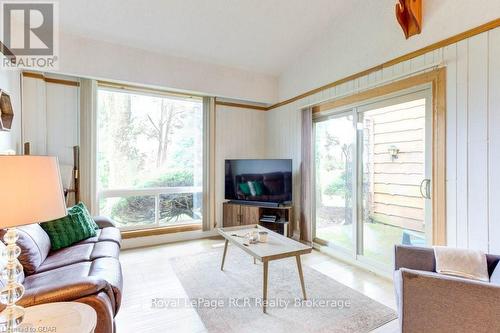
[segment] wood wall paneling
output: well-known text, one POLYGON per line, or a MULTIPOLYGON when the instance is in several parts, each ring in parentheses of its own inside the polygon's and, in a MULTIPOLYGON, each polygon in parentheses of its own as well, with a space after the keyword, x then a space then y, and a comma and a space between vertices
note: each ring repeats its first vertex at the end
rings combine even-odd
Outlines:
POLYGON ((22 84, 22 142, 30 142, 30 154, 35 155, 47 155, 47 128, 46 105, 46 85, 44 81, 35 78, 23 77, 22 84))
POLYGON ((49 155, 58 156, 60 164, 73 165, 73 146, 79 145, 79 91, 75 86, 71 86, 56 84, 47 84, 46 91, 47 119, 47 152, 49 155))
MULTIPOLYGON (((468 108, 468 69, 469 41, 465 40, 457 43, 457 80, 455 84, 456 93, 457 115, 457 134, 455 138, 447 138, 456 145, 457 155, 456 159, 457 179, 456 187, 457 191, 455 195, 449 192, 448 201, 455 200, 457 208, 456 214, 457 236, 457 247, 468 248, 468 232, 469 228, 468 219, 468 171, 468 119, 469 115, 468 108)), ((451 92, 448 92, 449 97, 451 92)))
POLYGON ((488 130, 488 33, 472 37, 469 41, 468 86, 468 108, 469 112, 468 123, 468 196, 469 194, 467 211, 469 226, 468 235, 470 248, 488 251, 488 144, 487 140, 488 130))
MULTIPOLYGON (((493 30, 482 32, 474 38, 459 40, 430 55, 407 60, 402 63, 402 73, 397 68, 392 72, 407 76, 430 61, 442 62, 447 69, 446 80, 446 103, 447 107, 446 132, 446 195, 447 243, 452 246, 481 249, 500 254, 500 175, 496 172, 500 164, 500 27, 493 30)), ((291 154, 295 164, 300 164, 300 150, 294 149, 296 142, 300 145, 300 121, 291 121, 303 106, 324 100, 323 96, 316 100, 308 98, 299 99, 288 105, 283 105, 269 112, 269 128, 278 129, 271 131, 270 137, 275 139, 271 146, 270 154, 286 151, 291 154), (285 118, 287 129, 279 129, 283 123, 285 118)), ((381 81, 381 75, 376 71, 356 79, 359 85, 354 85, 354 93, 361 87, 376 84, 381 81)), ((419 189, 409 186, 405 190, 408 194, 419 189)), ((401 158, 412 158, 412 156, 404 156, 401 158)), ((332 92, 335 87, 328 87, 332 92)), ((388 186, 381 184, 377 186, 388 186)))
POLYGON ((496 254, 500 253, 500 206, 499 202, 500 194, 500 103, 500 28, 489 32, 489 51, 488 96, 489 100, 488 109, 488 138, 489 142, 488 157, 489 183, 488 192, 489 236, 489 251, 496 254))
POLYGON ((443 53, 443 60, 447 70, 447 82, 446 86, 447 100, 447 142, 446 147, 447 155, 446 186, 447 184, 446 194, 455 198, 452 200, 447 200, 447 242, 448 246, 457 246, 457 207, 456 203, 457 183, 457 148, 456 144, 457 132, 457 96, 456 92, 457 72, 457 45, 453 44, 444 48, 443 53), (449 139, 454 138, 454 140, 449 139))
MULTIPOLYGON (((57 156, 61 164, 73 165, 73 146, 79 145, 79 86, 71 84, 61 84, 57 82, 51 82, 44 80, 42 74, 32 73, 23 73, 22 102, 23 100, 22 135, 22 142, 30 142, 30 154, 35 155, 46 155, 57 156)), ((59 81, 59 79, 53 79, 59 81)))
POLYGON ((267 112, 257 112, 243 108, 218 105, 216 108, 215 153, 215 176, 217 180, 215 185, 216 207, 216 220, 217 226, 222 226, 222 204, 224 201, 224 159, 251 158, 267 158, 268 140, 267 112))

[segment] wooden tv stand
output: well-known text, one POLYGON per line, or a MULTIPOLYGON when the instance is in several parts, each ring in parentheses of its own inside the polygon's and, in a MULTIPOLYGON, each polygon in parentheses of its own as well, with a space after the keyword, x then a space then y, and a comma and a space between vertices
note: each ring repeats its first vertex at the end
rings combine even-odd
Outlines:
POLYGON ((223 205, 223 227, 241 226, 245 225, 258 224, 263 226, 269 229, 289 237, 292 236, 291 222, 293 221, 293 206, 275 207, 270 207, 237 203, 225 202, 223 205), (264 215, 275 215, 278 217, 276 222, 264 222, 260 220, 264 215))

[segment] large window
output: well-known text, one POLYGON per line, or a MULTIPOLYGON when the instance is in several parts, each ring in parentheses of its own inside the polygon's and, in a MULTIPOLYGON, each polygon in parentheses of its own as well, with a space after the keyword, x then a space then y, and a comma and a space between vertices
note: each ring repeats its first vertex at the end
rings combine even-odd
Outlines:
POLYGON ((122 229, 136 229, 185 224, 201 223, 203 207, 203 107, 201 98, 186 96, 174 96, 104 87, 100 86, 98 90, 97 125, 97 161, 96 165, 99 212, 114 219, 122 229))

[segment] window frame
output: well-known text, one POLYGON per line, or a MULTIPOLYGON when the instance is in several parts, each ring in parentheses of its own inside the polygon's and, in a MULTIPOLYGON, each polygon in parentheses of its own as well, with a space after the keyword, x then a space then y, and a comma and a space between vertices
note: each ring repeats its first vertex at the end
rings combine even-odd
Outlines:
POLYGON ((339 108, 347 108, 374 99, 386 96, 397 95, 407 90, 417 89, 420 86, 430 86, 432 91, 432 179, 433 179, 431 191, 432 195, 432 239, 433 245, 446 245, 446 239, 447 233, 446 226, 447 222, 446 217, 446 67, 439 67, 417 74, 374 87, 367 90, 333 100, 320 103, 312 107, 313 117, 330 112, 339 108))
POLYGON ((210 129, 209 117, 210 109, 206 107, 210 99, 200 95, 190 94, 185 94, 157 89, 137 86, 120 84, 106 81, 97 81, 96 89, 95 118, 95 151, 93 155, 95 160, 94 164, 95 200, 95 209, 98 215, 100 214, 100 201, 104 199, 113 198, 123 198, 139 196, 154 196, 155 200, 154 211, 154 220, 152 224, 148 224, 126 227, 118 227, 125 238, 130 238, 157 235, 175 232, 199 230, 206 229, 206 221, 209 216, 210 206, 210 198, 206 194, 209 188, 209 183, 206 179, 208 172, 206 168, 210 160, 208 145, 210 129), (203 120, 202 124, 202 186, 167 187, 128 188, 98 189, 99 168, 97 160, 97 155, 99 151, 98 110, 98 102, 99 90, 113 91, 132 94, 179 99, 199 99, 202 105, 201 111, 203 120), (160 224, 160 195, 179 194, 181 193, 202 193, 202 219, 198 222, 175 223, 171 225, 164 225, 160 224))

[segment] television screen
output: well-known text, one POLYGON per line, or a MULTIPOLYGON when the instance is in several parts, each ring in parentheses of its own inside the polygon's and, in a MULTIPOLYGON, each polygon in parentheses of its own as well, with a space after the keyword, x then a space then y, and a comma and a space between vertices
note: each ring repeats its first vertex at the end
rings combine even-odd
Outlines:
POLYGON ((234 159, 225 161, 225 199, 231 200, 282 203, 292 200, 292 159, 234 159))

